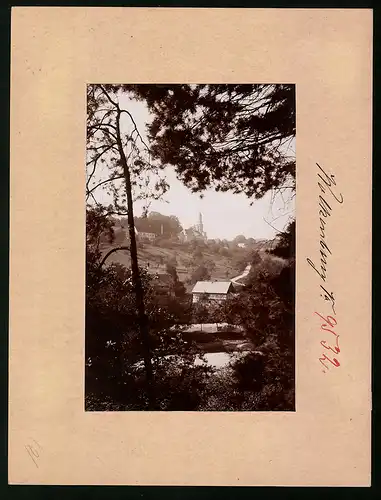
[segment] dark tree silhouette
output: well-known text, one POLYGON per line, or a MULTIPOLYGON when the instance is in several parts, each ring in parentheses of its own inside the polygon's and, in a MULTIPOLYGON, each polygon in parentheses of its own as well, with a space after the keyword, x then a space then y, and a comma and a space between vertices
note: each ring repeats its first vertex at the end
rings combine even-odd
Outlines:
POLYGON ((295 173, 295 157, 287 154, 288 147, 295 134, 295 85, 241 84, 210 84, 194 85, 182 84, 180 85, 124 85, 124 89, 137 98, 145 101, 154 118, 148 129, 152 155, 162 164, 169 164, 174 166, 180 179, 193 191, 201 191, 212 185, 217 191, 231 190, 236 193, 243 192, 249 197, 261 197, 270 189, 282 189, 287 182, 290 189, 294 189, 295 173))
POLYGON ((151 164, 149 150, 143 139, 130 112, 120 107, 118 96, 118 87, 110 85, 88 85, 87 92, 87 169, 88 173, 86 186, 87 198, 93 200, 97 204, 94 193, 97 189, 107 187, 113 195, 115 212, 123 211, 127 216, 131 262, 132 279, 135 296, 135 304, 138 312, 139 328, 144 348, 144 359, 147 381, 147 391, 151 407, 155 406, 151 352, 148 320, 145 308, 143 288, 138 262, 133 205, 134 199, 141 197, 159 197, 166 188, 166 184, 161 181, 157 181, 152 192, 148 190, 148 195, 144 192, 144 188, 148 189, 151 176, 156 170, 151 164), (109 177, 101 180, 97 176, 98 170, 102 164, 107 166, 109 177), (127 131, 122 122, 122 116, 127 118, 131 125, 127 131))

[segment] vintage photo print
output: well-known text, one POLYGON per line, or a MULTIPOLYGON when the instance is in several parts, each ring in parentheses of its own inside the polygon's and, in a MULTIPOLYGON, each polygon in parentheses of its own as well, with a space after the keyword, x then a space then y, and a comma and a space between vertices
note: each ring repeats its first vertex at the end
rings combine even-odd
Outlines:
POLYGON ((314 9, 17 7, 12 10, 10 148, 9 480, 10 484, 217 486, 369 486, 371 470, 371 384, 372 10, 362 9, 314 9))
POLYGON ((173 85, 89 84, 87 88, 86 201, 86 287, 85 410, 96 411, 156 410, 173 411, 295 411, 295 197, 296 191, 295 124, 295 84, 177 84, 173 85))

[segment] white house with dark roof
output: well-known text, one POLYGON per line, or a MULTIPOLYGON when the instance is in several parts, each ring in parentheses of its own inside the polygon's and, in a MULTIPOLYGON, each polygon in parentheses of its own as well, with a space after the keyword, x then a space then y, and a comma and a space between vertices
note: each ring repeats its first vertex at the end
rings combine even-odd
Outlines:
POLYGON ((230 293, 234 292, 234 288, 231 281, 198 281, 195 285, 192 291, 192 302, 197 303, 201 297, 204 297, 211 301, 216 301, 221 302, 225 300, 230 293))

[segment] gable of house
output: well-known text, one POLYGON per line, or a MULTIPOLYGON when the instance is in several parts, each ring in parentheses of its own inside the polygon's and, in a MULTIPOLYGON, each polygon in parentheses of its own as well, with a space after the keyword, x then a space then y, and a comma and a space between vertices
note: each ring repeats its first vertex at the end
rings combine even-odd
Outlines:
POLYGON ((230 281, 226 282, 222 281, 198 281, 195 285, 192 291, 193 302, 198 302, 202 296, 206 296, 207 300, 225 300, 228 294, 234 291, 233 285, 230 281))
POLYGON ((231 281, 198 281, 193 288, 192 293, 201 294, 221 294, 225 295, 233 290, 233 286, 231 281))

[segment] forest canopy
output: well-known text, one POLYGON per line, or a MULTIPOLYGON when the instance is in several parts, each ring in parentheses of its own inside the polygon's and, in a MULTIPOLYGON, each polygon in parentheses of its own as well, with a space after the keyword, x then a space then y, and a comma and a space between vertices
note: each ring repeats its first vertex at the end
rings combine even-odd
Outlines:
POLYGON ((145 101, 154 120, 148 125, 148 135, 152 156, 162 164, 174 166, 181 181, 194 192, 212 187, 217 191, 232 191, 236 193, 244 193, 250 198, 260 198, 271 189, 295 189, 295 163, 294 152, 290 150, 290 145, 295 136, 295 85, 243 84, 205 84, 197 85, 183 84, 178 85, 127 85, 121 86, 134 98, 145 101))

